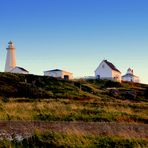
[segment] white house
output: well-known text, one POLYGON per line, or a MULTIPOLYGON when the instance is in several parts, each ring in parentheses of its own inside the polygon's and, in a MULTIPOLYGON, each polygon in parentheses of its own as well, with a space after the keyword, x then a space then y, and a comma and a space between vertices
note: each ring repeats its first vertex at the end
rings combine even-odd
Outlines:
POLYGON ((106 60, 103 60, 100 64, 95 71, 95 77, 98 79, 104 79, 116 81, 121 82, 121 72, 110 62, 106 60))
POLYGON ((59 69, 56 69, 52 70, 44 71, 44 76, 48 76, 57 78, 61 78, 67 80, 73 79, 73 73, 64 71, 59 69))
POLYGON ((16 60, 15 49, 14 45, 12 41, 11 41, 7 44, 9 44, 8 47, 7 49, 6 47, 7 51, 6 61, 5 68, 5 72, 18 73, 25 74, 29 74, 29 72, 25 69, 21 67, 17 67, 16 64, 16 60))
POLYGON ((128 69, 126 74, 122 76, 122 80, 125 81, 131 82, 138 83, 140 82, 139 77, 134 75, 133 69, 130 68, 128 69))

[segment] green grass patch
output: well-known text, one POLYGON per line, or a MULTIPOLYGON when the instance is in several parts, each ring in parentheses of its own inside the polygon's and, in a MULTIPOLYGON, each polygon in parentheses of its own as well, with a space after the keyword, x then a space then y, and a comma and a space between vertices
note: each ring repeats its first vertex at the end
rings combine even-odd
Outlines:
POLYGON ((44 99, 34 101, 30 99, 16 99, 12 98, 7 102, 0 101, 0 120, 26 120, 47 121, 81 121, 92 122, 90 121, 97 122, 127 122, 144 123, 148 123, 148 103, 144 102, 139 102, 121 101, 104 101, 104 102, 99 100, 91 101, 76 101, 69 99, 53 99, 47 100, 49 99, 42 100, 44 99))
POLYGON ((110 137, 92 136, 77 134, 70 134, 72 133, 64 134, 52 132, 46 132, 42 133, 40 132, 36 132, 34 135, 28 138, 23 139, 22 141, 18 141, 15 139, 12 141, 4 140, 0 140, 0 147, 23 147, 27 148, 32 147, 36 148, 43 147, 41 148, 52 147, 77 147, 82 148, 86 147, 99 148, 126 148, 124 147, 133 148, 144 148, 148 147, 148 142, 147 140, 137 139, 127 139, 115 137, 110 137))

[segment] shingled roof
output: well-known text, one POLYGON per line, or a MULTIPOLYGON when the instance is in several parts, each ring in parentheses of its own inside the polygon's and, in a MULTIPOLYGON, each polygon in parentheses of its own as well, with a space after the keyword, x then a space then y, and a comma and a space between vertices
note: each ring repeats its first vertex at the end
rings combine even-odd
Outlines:
POLYGON ((113 70, 121 73, 115 66, 116 65, 114 65, 110 62, 106 60, 103 61, 113 70))
POLYGON ((16 68, 17 68, 23 71, 28 72, 27 70, 21 67, 16 66, 16 67, 11 70, 12 71, 16 68))
POLYGON ((22 71, 29 72, 27 70, 21 67, 17 67, 19 66, 15 67, 18 68, 22 70, 22 71))
POLYGON ((51 70, 43 71, 45 72, 64 72, 71 73, 71 74, 73 73, 69 72, 59 69, 55 69, 51 70))
POLYGON ((132 74, 126 74, 121 77, 134 77, 139 78, 139 77, 132 74))
POLYGON ((52 72, 59 71, 63 71, 59 69, 54 69, 52 70, 48 70, 44 72, 52 72))

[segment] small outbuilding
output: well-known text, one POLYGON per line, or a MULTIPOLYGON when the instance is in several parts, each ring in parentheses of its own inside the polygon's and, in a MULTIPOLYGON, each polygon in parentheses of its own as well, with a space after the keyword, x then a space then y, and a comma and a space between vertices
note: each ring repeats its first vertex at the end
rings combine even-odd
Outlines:
POLYGON ((44 76, 48 76, 52 77, 59 78, 67 80, 69 80, 73 79, 73 73, 64 71, 59 69, 56 69, 52 70, 44 71, 44 76))
POLYGON ((95 75, 96 79, 104 79, 116 81, 121 82, 121 72, 114 66, 116 65, 114 65, 110 62, 106 60, 103 60, 99 65, 95 71, 95 75))
POLYGON ((122 76, 122 81, 126 81, 130 82, 139 83, 140 82, 139 77, 134 75, 133 69, 130 68, 128 69, 126 74, 122 76))
POLYGON ((11 70, 10 72, 13 73, 25 74, 29 74, 29 72, 25 69, 21 67, 16 66, 16 67, 11 70))

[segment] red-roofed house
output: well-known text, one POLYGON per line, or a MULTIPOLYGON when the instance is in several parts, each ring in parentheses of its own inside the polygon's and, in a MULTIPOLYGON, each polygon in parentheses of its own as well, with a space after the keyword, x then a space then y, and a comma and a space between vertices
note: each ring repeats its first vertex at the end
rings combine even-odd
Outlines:
POLYGON ((95 77, 98 79, 104 79, 116 81, 121 82, 121 72, 110 62, 106 60, 103 60, 100 64, 95 71, 95 77))

